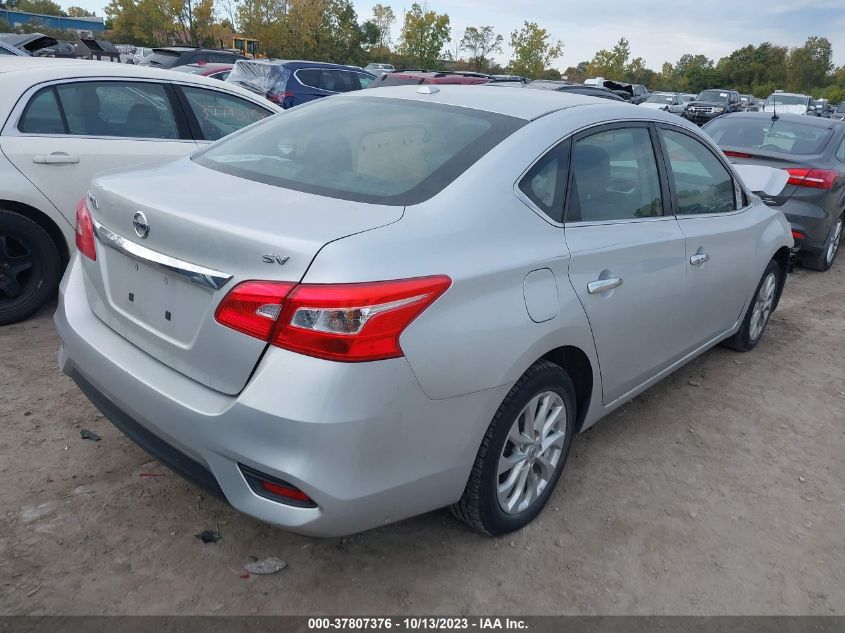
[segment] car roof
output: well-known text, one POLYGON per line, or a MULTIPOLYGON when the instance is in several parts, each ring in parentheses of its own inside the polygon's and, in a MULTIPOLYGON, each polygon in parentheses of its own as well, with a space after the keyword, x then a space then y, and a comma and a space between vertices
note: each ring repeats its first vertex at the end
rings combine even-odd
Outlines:
MULTIPOLYGON (((804 124, 821 128, 835 128, 843 124, 841 121, 820 117, 801 115, 797 114, 781 113, 777 113, 777 119, 790 120, 804 124)), ((768 112, 738 112, 727 115, 731 120, 741 118, 767 120, 771 121, 774 113, 768 112)))
MULTIPOLYGON (((344 97, 354 98, 371 97, 392 98, 435 103, 475 109, 529 120, 533 120, 553 112, 573 107, 589 106, 598 108, 611 106, 620 107, 629 107, 629 105, 601 98, 548 90, 509 90, 491 91, 489 83, 481 85, 410 85, 373 88, 345 93, 344 97), (436 87, 437 91, 429 92, 436 87)), ((632 117, 655 116, 651 113, 644 113, 638 109, 632 113, 632 117)))
POLYGON ((811 96, 803 93, 781 92, 775 92, 768 96, 772 96, 776 94, 778 95, 785 96, 795 96, 804 98, 808 98, 811 96))
POLYGON ((259 97, 255 93, 235 85, 193 74, 146 66, 91 60, 5 56, 0 59, 0 74, 5 88, 0 93, 0 120, 5 116, 22 93, 31 87, 45 82, 63 79, 93 79, 102 78, 153 79, 216 88, 242 96, 251 101, 259 103, 274 111, 282 111, 279 107, 259 97))
POLYGON ((250 60, 238 60, 251 62, 266 63, 273 65, 282 65, 286 66, 293 65, 305 66, 319 68, 327 68, 351 70, 367 72, 364 69, 357 66, 348 65, 306 60, 292 60, 276 59, 270 60, 252 59, 250 60))

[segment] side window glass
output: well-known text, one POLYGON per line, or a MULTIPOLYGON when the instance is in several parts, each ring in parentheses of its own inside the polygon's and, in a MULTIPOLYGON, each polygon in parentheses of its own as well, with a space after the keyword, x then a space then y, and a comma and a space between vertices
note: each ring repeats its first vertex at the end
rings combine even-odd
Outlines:
POLYGON ((374 80, 371 76, 365 75, 361 73, 357 73, 357 77, 361 88, 365 89, 371 85, 374 80))
POLYGON ((320 88, 334 92, 347 92, 359 89, 360 85, 356 78, 356 73, 340 70, 332 70, 324 69, 321 74, 320 83, 320 88))
POLYGON ((163 84, 114 81, 116 82, 88 82, 59 85, 57 90, 67 121, 70 134, 86 136, 108 136, 134 138, 167 139, 179 139, 176 121, 163 84))
POLYGON ((271 113, 267 110, 246 100, 216 91, 185 86, 181 86, 182 90, 192 111, 200 126, 205 140, 216 140, 264 118, 271 113))
POLYGON ((665 144, 670 170, 675 182, 678 200, 678 215, 704 214, 728 212, 737 209, 737 200, 733 179, 729 172, 710 150, 699 141, 682 133, 660 129, 665 144))
POLYGON ((563 198, 567 176, 567 169, 569 154, 569 142, 567 141, 557 146, 540 159, 526 174, 519 183, 519 189, 541 210, 553 220, 558 222, 562 221, 563 198))
POLYGON ((316 88, 321 88, 320 79, 320 69, 300 69, 295 73, 299 82, 305 86, 316 88))
POLYGON ((597 133, 577 141, 573 145, 571 167, 573 178, 570 208, 567 213, 567 221, 605 221, 662 216, 662 201, 657 167, 649 130, 644 127, 614 129, 597 133))
POLYGON ((845 163, 845 139, 843 139, 838 148, 836 154, 836 158, 841 162, 845 163))
POLYGON ((66 134, 60 111, 52 88, 44 88, 35 94, 26 107, 18 127, 21 132, 35 134, 66 134))

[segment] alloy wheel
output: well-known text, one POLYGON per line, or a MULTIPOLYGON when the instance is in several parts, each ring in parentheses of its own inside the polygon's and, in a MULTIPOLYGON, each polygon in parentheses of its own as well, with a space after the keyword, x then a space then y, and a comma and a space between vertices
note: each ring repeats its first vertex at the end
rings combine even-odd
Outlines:
POLYGON ((35 266, 35 257, 25 241, 8 234, 0 236, 0 301, 11 301, 19 298, 25 293, 32 280, 32 273, 35 266))
POLYGON ((513 422, 498 462, 497 475, 497 494, 500 507, 506 514, 517 514, 525 511, 541 496, 553 477, 562 457, 566 439, 566 408, 562 397, 554 391, 543 391, 530 400, 513 422))
POLYGON ((766 276, 761 285, 755 301, 750 323, 749 334, 751 341, 755 341, 761 336, 770 316, 774 302, 777 286, 777 280, 775 274, 772 272, 766 276))

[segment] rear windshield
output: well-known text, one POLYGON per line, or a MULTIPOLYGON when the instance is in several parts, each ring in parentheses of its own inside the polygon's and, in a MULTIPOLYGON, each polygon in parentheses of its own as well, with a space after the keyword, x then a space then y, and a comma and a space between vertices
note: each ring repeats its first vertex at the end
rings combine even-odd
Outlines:
POLYGON ((729 116, 716 119, 707 125, 705 129, 720 147, 755 149, 793 155, 813 155, 822 153, 834 130, 789 119, 782 117, 773 122, 769 117, 749 118, 729 116))
POLYGON ((417 204, 437 194, 497 144, 526 123, 521 119, 472 109, 406 100, 392 100, 377 98, 347 98, 335 96, 297 108, 233 135, 193 157, 196 162, 206 167, 258 182, 331 197, 364 202, 394 205, 417 204))
POLYGON ((181 55, 181 53, 168 51, 156 51, 144 58, 144 62, 149 65, 168 68, 174 65, 181 55))
POLYGON ((793 95, 773 94, 767 98, 765 105, 769 106, 774 105, 807 105, 808 101, 807 97, 798 95, 793 95))
POLYGON ((722 101, 727 102, 729 98, 729 93, 725 91, 713 90, 707 90, 700 93, 697 98, 698 101, 702 101, 717 102, 722 101))

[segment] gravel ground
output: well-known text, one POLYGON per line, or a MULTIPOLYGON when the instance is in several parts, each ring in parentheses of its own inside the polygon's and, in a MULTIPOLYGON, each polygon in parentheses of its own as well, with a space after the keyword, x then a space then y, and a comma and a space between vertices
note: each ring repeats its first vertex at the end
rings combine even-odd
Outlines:
POLYGON ((487 539, 470 532, 442 511, 344 539, 316 540, 293 535, 249 519, 166 470, 114 429, 56 368, 58 338, 51 323, 52 307, 30 321, 0 329, 0 614, 424 614, 845 614, 845 264, 826 274, 797 270, 760 346, 748 355, 717 348, 680 370, 576 439, 567 469, 545 512, 532 526, 503 539, 487 539), (283 557, 289 566, 275 575, 241 579, 240 570, 252 557, 283 557), (217 528, 224 540, 204 545, 194 534, 217 528), (83 427, 102 435, 100 443, 79 438, 83 427))

